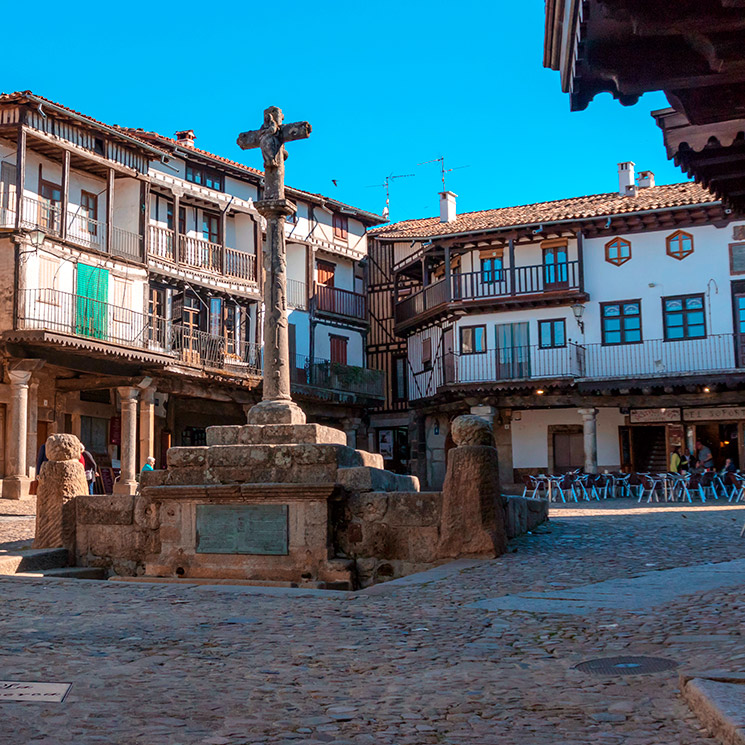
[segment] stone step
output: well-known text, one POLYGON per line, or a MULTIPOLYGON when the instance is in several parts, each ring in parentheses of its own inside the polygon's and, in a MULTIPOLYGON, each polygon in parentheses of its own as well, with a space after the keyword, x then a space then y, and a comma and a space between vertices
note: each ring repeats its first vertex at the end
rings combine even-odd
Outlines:
POLYGON ((16 574, 16 576, 23 577, 40 577, 67 578, 91 580, 103 580, 107 579, 107 573, 104 569, 96 567, 64 567, 62 568, 47 569, 36 572, 21 572, 16 574))
POLYGON ((143 487, 176 486, 203 484, 257 483, 305 483, 314 484, 335 482, 337 468, 370 467, 382 470, 383 464, 382 456, 338 444, 298 443, 294 444, 241 444, 170 448, 167 454, 168 471, 160 471, 143 474, 141 483, 143 487))
POLYGON ((293 444, 326 444, 347 445, 347 437, 343 431, 333 428, 317 424, 274 424, 270 425, 241 425, 208 427, 206 431, 206 445, 293 444))
POLYGON ((340 468, 337 472, 337 482, 351 491, 366 492, 372 491, 377 492, 420 492, 420 487, 418 477, 398 474, 374 467, 359 466, 340 468))
POLYGON ((61 547, 52 549, 33 549, 22 551, 0 551, 0 575, 6 575, 42 571, 48 569, 67 567, 67 551, 61 547))

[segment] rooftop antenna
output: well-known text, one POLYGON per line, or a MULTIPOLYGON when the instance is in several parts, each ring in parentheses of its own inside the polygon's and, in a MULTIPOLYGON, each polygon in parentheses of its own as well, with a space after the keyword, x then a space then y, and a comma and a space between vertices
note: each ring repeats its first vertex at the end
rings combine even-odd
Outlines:
POLYGON ((398 175, 390 174, 384 178, 385 180, 383 184, 370 185, 365 188, 377 188, 384 187, 386 191, 386 203, 382 215, 385 219, 388 219, 390 211, 390 202, 389 195, 390 183, 392 180, 400 178, 412 177, 416 174, 400 174, 398 175))
POLYGON ((461 166, 453 168, 445 168, 445 156, 440 156, 439 158, 416 164, 418 165, 422 165, 436 162, 440 163, 442 186, 442 192, 446 191, 445 178, 445 174, 457 170, 459 170, 470 167, 470 165, 461 166))

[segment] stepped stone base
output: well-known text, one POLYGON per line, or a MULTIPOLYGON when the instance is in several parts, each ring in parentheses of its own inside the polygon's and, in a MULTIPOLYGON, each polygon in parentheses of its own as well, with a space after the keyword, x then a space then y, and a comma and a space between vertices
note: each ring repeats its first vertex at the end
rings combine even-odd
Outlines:
POLYGON ((346 434, 342 431, 337 429, 316 424, 279 424, 257 425, 250 425, 218 426, 208 427, 206 431, 206 439, 207 445, 265 444, 335 444, 347 446, 346 434))

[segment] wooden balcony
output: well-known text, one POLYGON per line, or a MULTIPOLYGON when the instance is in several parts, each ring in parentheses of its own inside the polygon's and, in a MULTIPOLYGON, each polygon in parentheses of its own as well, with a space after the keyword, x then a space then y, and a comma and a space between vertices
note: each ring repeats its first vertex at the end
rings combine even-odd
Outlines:
POLYGON ((451 274, 449 287, 447 279, 436 281, 398 302, 395 308, 395 320, 398 330, 413 326, 455 306, 462 309, 469 307, 488 308, 492 306, 506 305, 516 307, 546 304, 563 304, 585 300, 587 296, 581 288, 581 263, 576 260, 551 265, 544 264, 485 271, 451 274))
POLYGON ((212 274, 247 283, 256 284, 256 255, 248 253, 216 244, 197 237, 179 235, 178 252, 174 251, 175 241, 174 231, 163 227, 150 225, 150 242, 148 252, 151 257, 176 265, 180 265, 212 274))
MULTIPOLYGON (((16 337, 18 332, 41 332, 25 340, 57 344, 66 338, 76 337, 83 342, 82 348, 105 354, 115 353, 128 358, 142 358, 152 362, 218 370, 234 375, 261 377, 261 351, 259 345, 212 334, 172 323, 161 318, 144 314, 96 299, 50 289, 30 289, 20 291, 15 332, 7 332, 16 337)), ((67 340, 64 346, 73 346, 67 340)))
MULTIPOLYGON (((378 402, 385 399, 385 374, 379 370, 359 367, 296 354, 294 365, 291 369, 291 381, 293 388, 302 393, 313 395, 322 391, 345 394, 351 394, 360 399, 378 402)), ((321 394, 322 399, 328 397, 321 394)))
POLYGON ((343 289, 316 284, 312 301, 313 307, 317 315, 324 315, 361 323, 367 323, 367 303, 364 295, 343 289))
MULTIPOLYGON (((79 246, 138 262, 143 262, 143 239, 141 235, 91 218, 81 213, 79 208, 70 208, 63 218, 61 205, 37 197, 25 196, 21 199, 20 227, 42 230, 48 236, 79 246)), ((0 210, 0 227, 15 228, 17 214, 15 208, 0 210)))
POLYGON ((738 367, 736 337, 731 334, 720 334, 698 339, 674 341, 655 339, 633 344, 614 345, 569 343, 565 347, 545 348, 535 345, 516 346, 489 350, 472 354, 453 353, 438 357, 430 368, 410 373, 409 387, 411 400, 433 396, 440 390, 455 387, 467 389, 524 385, 530 388, 549 381, 565 381, 571 383, 622 383, 626 387, 632 387, 643 381, 687 379, 697 376, 710 380, 712 376, 736 373, 745 374, 745 369, 738 367))

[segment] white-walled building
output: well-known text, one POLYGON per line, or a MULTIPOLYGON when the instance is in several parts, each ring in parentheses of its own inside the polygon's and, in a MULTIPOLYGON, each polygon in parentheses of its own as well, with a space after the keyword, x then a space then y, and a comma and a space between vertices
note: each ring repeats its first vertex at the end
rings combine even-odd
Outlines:
MULTIPOLYGON (((133 489, 135 472, 151 454, 162 466, 168 446, 203 443, 207 425, 245 423, 246 409, 260 399, 264 222, 253 205, 262 196, 263 172, 195 148, 193 131, 180 131, 174 139, 143 131, 112 127, 27 91, 0 95, 0 328, 3 344, 4 379, 0 384, 0 474, 5 498, 28 494, 39 448, 52 431, 79 435, 102 467, 105 491, 121 467, 121 489, 133 489)), ((368 403, 383 398, 383 376, 365 368, 364 344, 368 326, 365 292, 366 227, 383 222, 379 217, 328 198, 288 187, 287 196, 298 204, 298 215, 285 225, 288 242, 288 310, 294 359, 293 394, 312 420, 343 427, 355 441, 368 403)))
POLYGON ((619 192, 457 215, 454 194, 443 193, 441 217, 407 221, 375 229, 371 256, 392 255, 395 333, 406 339, 405 381, 392 377, 391 385, 403 389, 412 412, 385 410, 373 417, 370 426, 388 435, 395 426, 409 432, 413 470, 434 489, 443 481, 450 419, 471 409, 494 419, 503 483, 519 483, 524 475, 569 470, 665 469, 672 446, 692 447, 697 437, 711 447, 718 462, 728 457, 745 466, 745 396, 740 390, 745 374, 745 280, 745 220, 735 220, 709 192, 694 184, 654 186, 654 175, 644 172, 635 180, 633 163, 619 164, 619 192))

